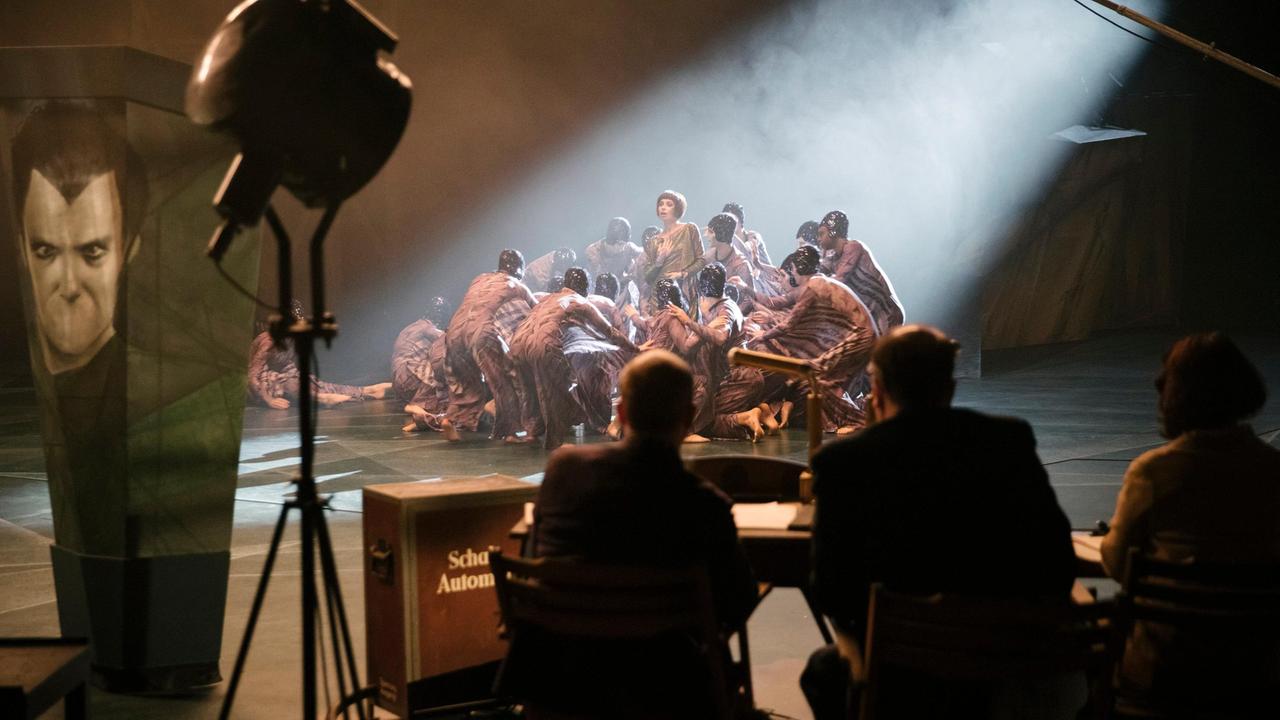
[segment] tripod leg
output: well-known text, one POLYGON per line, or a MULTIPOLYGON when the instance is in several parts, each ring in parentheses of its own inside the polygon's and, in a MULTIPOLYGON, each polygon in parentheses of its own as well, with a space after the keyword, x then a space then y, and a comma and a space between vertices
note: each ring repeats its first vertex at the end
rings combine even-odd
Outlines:
POLYGON ((303 645, 303 720, 311 720, 317 717, 316 678, 316 639, 317 597, 315 591, 315 535, 308 509, 314 501, 309 502, 303 499, 301 528, 302 540, 302 569, 301 574, 303 645))
POLYGON ((234 668, 219 715, 219 720, 228 720, 234 699, 243 670, 247 655, 265 597, 267 588, 291 505, 285 504, 282 509, 276 524, 264 563, 264 568, 253 601, 250 614, 237 656, 234 668))
MULTIPOLYGON (((347 699, 347 677, 344 666, 343 652, 339 643, 338 622, 335 609, 341 605, 341 596, 336 594, 337 582, 336 572, 331 574, 331 566, 328 560, 331 551, 323 509, 318 503, 311 511, 314 516, 313 523, 316 528, 316 538, 321 560, 322 584, 324 590, 330 640, 334 661, 334 670, 337 677, 340 703, 347 699)), ((344 720, 350 716, 345 705, 342 710, 344 720)), ((353 676, 352 681, 357 682, 353 676)))
MULTIPOLYGON (((319 537, 320 554, 325 583, 329 596, 329 603, 331 630, 334 625, 333 616, 336 609, 337 620, 336 627, 341 631, 342 645, 338 645, 336 638, 334 642, 335 656, 339 655, 339 646, 346 654, 346 668, 350 675, 353 693, 358 692, 361 686, 350 635, 348 620, 346 615, 329 533, 322 511, 317 509, 318 518, 316 524, 319 537)), ((360 720, 365 720, 365 716, 363 703, 357 703, 357 713, 360 720)), ((342 677, 343 657, 336 657, 335 666, 342 677)))

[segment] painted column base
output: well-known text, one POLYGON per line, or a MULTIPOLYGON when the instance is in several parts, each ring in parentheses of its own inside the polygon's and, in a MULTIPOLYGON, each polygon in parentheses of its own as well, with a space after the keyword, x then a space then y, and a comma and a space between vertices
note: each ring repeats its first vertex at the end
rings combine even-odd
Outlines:
POLYGON ((92 651, 92 684, 113 693, 176 691, 215 684, 221 680, 219 664, 230 555, 229 551, 140 558, 127 558, 84 555, 53 544, 51 551, 60 623, 63 636, 90 638, 92 651))

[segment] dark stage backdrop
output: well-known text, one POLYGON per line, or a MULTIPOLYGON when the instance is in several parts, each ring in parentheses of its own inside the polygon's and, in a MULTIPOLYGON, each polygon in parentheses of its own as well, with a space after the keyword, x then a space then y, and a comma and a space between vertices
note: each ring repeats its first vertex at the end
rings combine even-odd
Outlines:
MULTIPOLYGON (((321 373, 333 380, 362 381, 387 377, 389 348, 399 328, 418 316, 431 294, 460 295, 471 276, 490 267, 498 249, 511 244, 535 254, 564 243, 579 248, 601 236, 609 215, 627 214, 637 231, 652 220, 652 198, 668 184, 690 195, 690 220, 703 223, 728 199, 746 204, 749 225, 762 229, 776 255, 789 245, 797 222, 830 207, 773 208, 765 189, 734 186, 731 157, 719 183, 691 165, 705 160, 669 155, 658 137, 652 148, 600 170, 589 189, 591 208, 569 192, 539 208, 506 208, 504 200, 634 99, 727 43, 740 41, 741 30, 774 13, 798 12, 813 3, 776 0, 541 1, 373 0, 364 4, 403 38, 392 60, 414 80, 414 109, 402 144, 383 172, 342 210, 329 241, 329 299, 344 328, 332 350, 321 354, 321 373), (631 181, 612 204, 597 201, 624 187, 612 178, 626 172, 631 181)), ((1101 121, 1176 133, 1074 158, 1049 193, 1094 184, 1089 172, 1111 173, 1104 186, 1117 193, 1105 202, 1122 214, 1089 238, 1094 250, 1071 266, 1080 283, 1058 278, 1044 286, 1027 249, 1052 247, 1074 253, 1076 231, 1061 232, 1061 222, 1080 223, 1082 196, 1036 198, 1027 206, 1027 221, 1010 230, 1014 244, 993 279, 1004 301, 985 305, 987 343, 1004 346, 1074 339, 1105 328, 1168 323, 1230 327, 1270 325, 1280 308, 1274 276, 1280 255, 1280 186, 1275 128, 1280 127, 1280 93, 1203 61, 1153 49, 1101 121), (1053 298, 1027 307, 1024 298, 1053 298), (1173 107, 1176 117, 1156 117, 1173 107)), ((232 3, 225 0, 10 0, 0 4, 0 45, 123 44, 190 63, 232 3)), ((1231 3, 1233 15, 1192 0, 1172 0, 1168 21, 1275 70, 1277 65, 1263 0, 1231 3)), ((908 307, 926 305, 938 277, 905 253, 878 252, 908 307)), ((25 363, 20 307, 11 283, 0 283, 1 360, 25 363)), ((289 226, 301 237, 317 220, 286 196, 277 200, 289 226)), ((271 297, 275 259, 265 250, 262 291, 271 297)), ((737 88, 730 94, 749 111, 751 88, 737 88)), ((916 4, 957 5, 943 0, 912 0, 916 4)), ((1117 42, 1137 42, 1117 31, 1117 42)))

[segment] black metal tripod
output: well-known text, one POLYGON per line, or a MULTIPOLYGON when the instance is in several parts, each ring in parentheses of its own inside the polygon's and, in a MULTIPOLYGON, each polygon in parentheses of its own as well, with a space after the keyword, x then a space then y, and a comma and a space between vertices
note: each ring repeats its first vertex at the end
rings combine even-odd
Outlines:
MULTIPOLYGON (((313 472, 315 431, 313 409, 315 389, 311 381, 314 358, 314 342, 318 338, 328 343, 336 334, 335 318, 325 310, 322 245, 339 207, 337 202, 328 206, 311 240, 311 271, 314 315, 310 318, 289 322, 292 299, 290 240, 276 212, 268 205, 265 215, 278 243, 279 316, 273 318, 271 332, 277 344, 292 340, 299 377, 298 401, 301 465, 294 496, 285 502, 276 524, 219 718, 228 720, 252 640, 288 516, 293 509, 300 510, 302 555, 302 623, 303 720, 314 720, 317 716, 316 639, 320 609, 315 580, 315 556, 318 549, 340 701, 348 700, 348 680, 354 697, 361 687, 325 515, 328 500, 317 494, 313 472)), ((354 703, 359 719, 366 718, 362 703, 354 703)), ((343 717, 349 716, 344 702, 343 717)))

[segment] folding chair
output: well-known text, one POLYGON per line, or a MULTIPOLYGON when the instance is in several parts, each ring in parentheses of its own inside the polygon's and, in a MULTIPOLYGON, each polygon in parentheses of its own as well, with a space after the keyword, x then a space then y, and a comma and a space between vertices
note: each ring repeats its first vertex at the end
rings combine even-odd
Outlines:
MULTIPOLYGON (((726 655, 715 615, 705 568, 655 569, 584 563, 554 558, 528 559, 504 556, 498 548, 490 548, 490 558, 503 624, 514 651, 523 633, 540 631, 561 637, 624 641, 660 637, 670 633, 684 633, 696 642, 712 683, 707 690, 715 718, 731 719, 741 694, 728 678, 722 659, 726 655)), ((500 695, 511 684, 510 652, 498 676, 497 685, 500 695)), ((622 716, 602 708, 609 716, 622 716)), ((749 676, 749 666, 740 670, 749 676)))
MULTIPOLYGON (((872 586, 859 717, 863 720, 875 720, 883 711, 881 694, 884 670, 894 668, 949 681, 981 683, 1059 678, 1083 671, 1094 681, 1090 706, 1093 717, 1106 717, 1110 707, 1109 689, 1117 642, 1113 603, 1078 605, 950 595, 919 596, 890 592, 878 584, 872 586)), ((1048 708, 1039 711, 1024 708, 1028 717, 1041 717, 1048 708)))
MULTIPOLYGON (((1164 674, 1160 686, 1138 692, 1122 686, 1117 687, 1115 709, 1117 717, 1162 718, 1206 716, 1219 717, 1275 717, 1280 704, 1280 677, 1276 677, 1280 655, 1280 563, 1210 563, 1191 560, 1176 562, 1156 560, 1134 547, 1129 550, 1124 581, 1117 597, 1119 626, 1126 638, 1140 625, 1150 641, 1157 634, 1176 633, 1180 651, 1160 659, 1156 672, 1164 674), (1270 662, 1270 677, 1256 675, 1250 671, 1265 672, 1263 664, 1253 662, 1254 658, 1270 662), (1165 692, 1172 687, 1177 695, 1165 692)), ((1133 652, 1133 645, 1126 645, 1125 653, 1133 652)))

